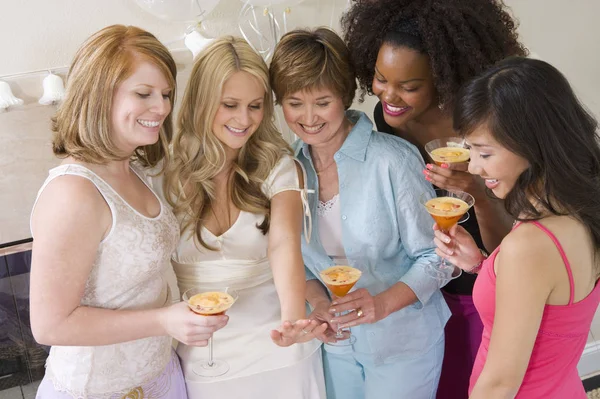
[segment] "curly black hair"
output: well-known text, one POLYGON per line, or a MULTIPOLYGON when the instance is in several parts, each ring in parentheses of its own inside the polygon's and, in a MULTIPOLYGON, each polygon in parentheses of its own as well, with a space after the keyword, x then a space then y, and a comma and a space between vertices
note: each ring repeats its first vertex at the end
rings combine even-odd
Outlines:
POLYGON ((352 6, 342 17, 342 24, 344 39, 350 50, 361 92, 360 101, 364 99, 365 93, 373 94, 371 87, 378 53, 382 43, 389 43, 398 47, 407 47, 424 54, 428 55, 436 88, 440 103, 452 107, 458 89, 465 82, 506 57, 515 55, 524 56, 528 54, 527 50, 518 40, 517 23, 508 12, 502 0, 355 0, 352 6))

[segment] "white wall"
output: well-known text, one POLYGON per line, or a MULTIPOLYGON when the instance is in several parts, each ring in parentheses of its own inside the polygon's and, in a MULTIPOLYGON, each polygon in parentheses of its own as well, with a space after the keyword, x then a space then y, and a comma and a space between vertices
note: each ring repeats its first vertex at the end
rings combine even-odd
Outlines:
POLYGON ((574 87, 581 100, 594 113, 596 117, 600 119, 600 25, 597 20, 600 13, 600 0, 577 0, 566 2, 562 0, 505 0, 506 4, 512 8, 513 13, 520 21, 519 32, 524 43, 542 59, 552 64, 564 73, 574 87))
MULTIPOLYGON (((26 1, 0 0, 0 76, 67 66, 70 62, 74 52, 87 36, 105 26, 117 23, 139 26, 152 32, 172 49, 181 49, 183 45, 181 38, 188 24, 163 21, 143 12, 132 0, 30 0, 26 1)), ((564 0, 505 0, 521 23, 520 32, 526 45, 541 58, 556 65, 568 78, 583 101, 596 116, 600 117, 600 25, 596 20, 600 12, 600 0, 574 0, 565 5, 564 0)), ((7 241, 14 227, 6 220, 18 218, 22 231, 26 231, 27 213, 35 191, 45 174, 38 175, 26 185, 14 175, 20 169, 43 171, 53 161, 41 158, 40 153, 48 154, 49 133, 46 121, 52 110, 31 105, 2 118, 0 113, 0 149, 6 149, 0 156, 0 241, 7 241), (2 195, 17 189, 22 190, 10 201, 2 195), (32 143, 44 143, 33 151, 32 143), (12 226, 8 230, 1 227, 12 226)), ((307 0, 302 4, 293 7, 289 17, 289 27, 327 25, 336 20, 348 0, 307 0)), ((214 34, 239 34, 237 27, 238 14, 242 3, 238 0, 222 0, 205 22, 208 32, 214 34)), ((600 316, 597 315, 593 331, 597 343, 590 342, 579 369, 584 375, 600 368, 600 316)), ((26 88, 25 79, 15 78, 11 81, 17 86, 15 91, 25 96, 31 104, 39 94, 41 74, 33 86, 30 78, 26 88)), ((359 107, 371 115, 374 99, 369 99, 359 107)), ((177 52, 179 62, 184 64, 189 61, 184 52, 177 52)), ((277 8, 279 16, 284 8, 277 8)))
MULTIPOLYGON (((183 42, 171 43, 181 38, 188 24, 161 20, 147 13, 136 5, 133 0, 30 0, 24 1, 0 0, 0 76, 35 70, 67 66, 79 45, 92 33, 108 25, 117 24, 136 25, 153 33, 164 43, 170 43, 169 48, 183 47, 183 42)), ((337 23, 337 17, 345 6, 347 0, 306 0, 301 4, 290 7, 291 11, 288 15, 289 27, 304 26, 329 25, 331 20, 337 23)), ((240 0, 222 0, 208 16, 205 23, 209 33, 215 36, 223 34, 239 35, 237 23, 240 9, 243 4, 240 0)), ((285 6, 274 7, 279 18, 283 12, 285 6)), ((298 1, 289 1, 285 4, 292 4, 298 1)))

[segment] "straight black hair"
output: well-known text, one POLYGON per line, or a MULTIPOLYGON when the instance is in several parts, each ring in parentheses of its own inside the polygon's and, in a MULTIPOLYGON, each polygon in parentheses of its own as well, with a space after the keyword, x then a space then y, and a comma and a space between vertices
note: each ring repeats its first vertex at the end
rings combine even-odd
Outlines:
POLYGON ((454 112, 454 128, 462 137, 467 136, 480 126, 487 127, 495 140, 510 151, 526 159, 530 165, 519 177, 505 199, 506 210, 516 219, 523 220, 539 219, 547 214, 574 216, 589 228, 596 248, 600 248, 600 144, 597 132, 597 122, 578 100, 566 78, 555 68, 544 61, 519 57, 510 57, 500 62, 463 86, 459 92, 454 112))

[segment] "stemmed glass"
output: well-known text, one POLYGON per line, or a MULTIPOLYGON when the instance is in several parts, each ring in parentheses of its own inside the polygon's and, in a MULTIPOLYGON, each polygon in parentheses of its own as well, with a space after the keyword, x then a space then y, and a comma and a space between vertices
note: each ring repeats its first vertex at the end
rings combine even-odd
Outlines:
MULTIPOLYGON (((442 232, 447 234, 452 227, 457 224, 459 220, 475 203, 474 197, 465 192, 435 189, 436 197, 431 198, 429 193, 423 193, 420 197, 420 201, 435 221, 442 232)), ((462 270, 449 263, 443 257, 439 264, 430 263, 426 266, 425 271, 428 275, 441 281, 447 281, 459 277, 462 270)))
MULTIPOLYGON (((338 297, 344 297, 354 286, 359 279, 362 273, 359 269, 349 266, 337 265, 328 268, 320 272, 320 277, 332 294, 338 297)), ((353 344, 357 339, 349 333, 349 335, 346 340, 339 323, 338 324, 335 337, 337 342, 328 344, 334 346, 348 346, 353 344)), ((336 317, 339 315, 336 312, 336 317)))
POLYGON ((447 137, 445 138, 432 140, 425 145, 425 149, 433 161, 439 166, 443 163, 458 163, 467 162, 470 158, 470 150, 464 146, 464 139, 457 137, 447 137))
MULTIPOLYGON (((227 287, 209 291, 198 287, 193 287, 184 292, 183 299, 192 311, 203 316, 213 316, 224 315, 228 309, 232 306, 239 296, 236 291, 227 287)), ((229 371, 229 364, 223 360, 215 360, 213 357, 213 337, 208 340, 209 355, 208 359, 194 365, 192 369, 195 374, 205 377, 216 377, 225 374, 229 371)))
MULTIPOLYGON (((424 148, 436 165, 440 166, 444 163, 448 164, 465 163, 469 161, 470 157, 470 150, 465 147, 465 140, 458 137, 445 137, 447 138, 436 139, 427 143, 424 148)), ((465 212, 462 218, 457 223, 465 223, 470 217, 469 212, 465 212)))

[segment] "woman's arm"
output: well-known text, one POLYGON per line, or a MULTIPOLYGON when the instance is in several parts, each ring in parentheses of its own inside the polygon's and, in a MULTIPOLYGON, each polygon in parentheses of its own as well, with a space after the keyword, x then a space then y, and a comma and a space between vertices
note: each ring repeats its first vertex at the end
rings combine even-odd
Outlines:
POLYGON ((89 346, 108 345, 152 336, 171 335, 178 339, 193 345, 202 345, 212 332, 226 323, 227 317, 209 318, 198 317, 181 303, 168 308, 137 311, 114 310, 88 307, 80 304, 88 278, 93 266, 101 240, 108 232, 112 223, 110 209, 93 184, 85 179, 77 176, 62 176, 49 183, 39 198, 32 219, 32 228, 34 236, 30 290, 31 320, 32 332, 38 342, 47 345, 89 346))
POLYGON ((548 246, 547 238, 541 235, 532 227, 524 225, 507 236, 495 261, 495 267, 497 271, 495 315, 487 359, 470 397, 472 399, 496 399, 515 398, 526 372, 539 329, 546 302, 554 286, 555 278, 546 266, 552 262, 551 256, 555 254, 548 246))
POLYGON ((278 193, 271 199, 271 217, 269 234, 268 255, 274 276, 274 280, 281 306, 281 312, 282 320, 288 320, 292 321, 306 318, 305 300, 306 290, 304 266, 301 251, 301 243, 302 219, 303 215, 301 197, 298 191, 289 190, 278 193))

